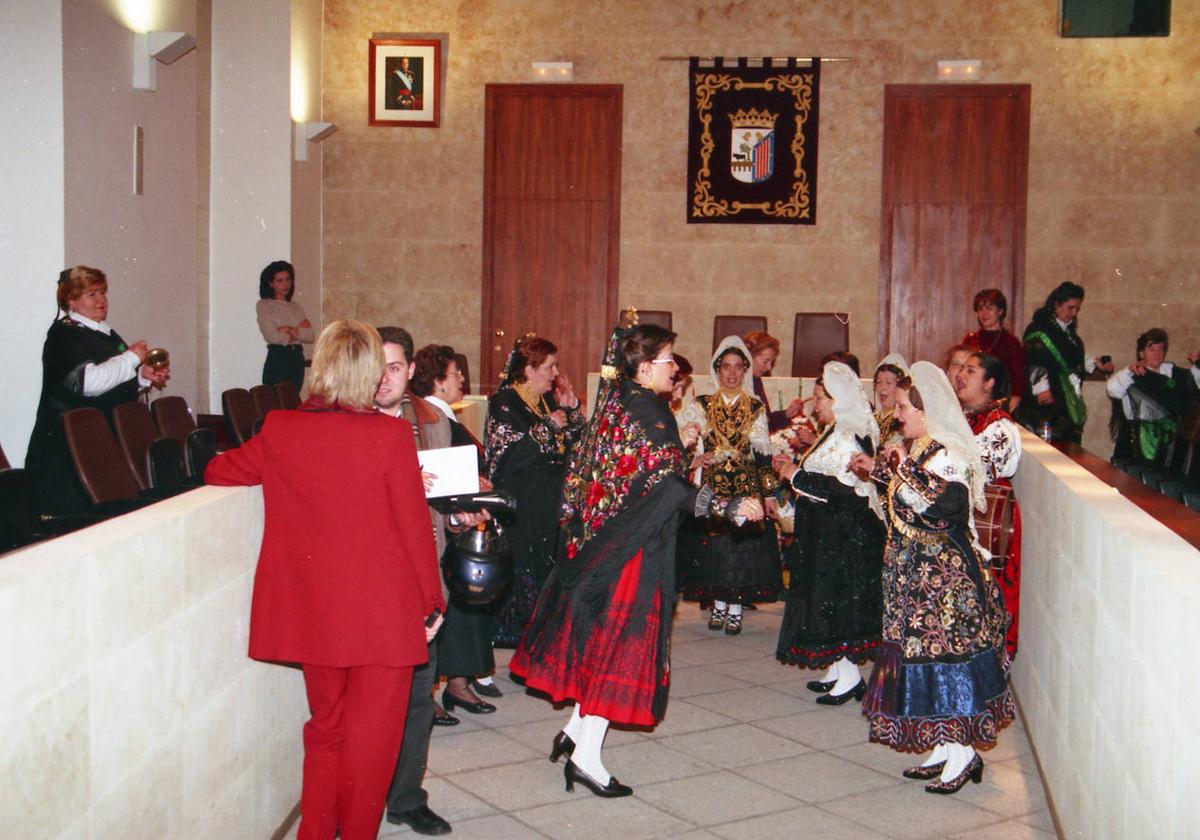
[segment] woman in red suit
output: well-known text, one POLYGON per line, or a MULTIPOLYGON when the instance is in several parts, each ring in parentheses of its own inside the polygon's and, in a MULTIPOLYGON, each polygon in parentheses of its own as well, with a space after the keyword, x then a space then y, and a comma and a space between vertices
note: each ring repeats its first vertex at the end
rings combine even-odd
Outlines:
POLYGON ((373 410, 372 399, 385 366, 382 346, 376 330, 358 321, 335 321, 322 332, 315 349, 309 399, 298 411, 272 411, 258 436, 211 461, 204 476, 209 485, 263 485, 265 527, 253 591, 249 652, 254 659, 301 663, 312 717, 304 726, 304 757, 299 840, 330 840, 339 830, 342 840, 375 839, 401 742, 413 668, 427 661, 427 642, 437 632, 444 603, 411 425, 373 410))

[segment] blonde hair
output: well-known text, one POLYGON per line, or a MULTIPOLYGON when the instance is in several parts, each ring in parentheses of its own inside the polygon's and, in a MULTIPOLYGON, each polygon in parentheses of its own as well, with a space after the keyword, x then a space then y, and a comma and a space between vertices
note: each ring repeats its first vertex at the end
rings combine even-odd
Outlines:
POLYGON ((78 265, 61 273, 58 283, 56 297, 59 309, 65 312, 69 310, 69 302, 78 299, 92 286, 100 285, 107 289, 107 282, 106 275, 101 270, 82 265, 78 265))
POLYGON ((329 324, 321 333, 315 345, 309 389, 311 395, 321 398, 328 404, 338 404, 349 408, 370 409, 385 367, 385 358, 379 334, 372 326, 358 320, 338 320, 329 324))

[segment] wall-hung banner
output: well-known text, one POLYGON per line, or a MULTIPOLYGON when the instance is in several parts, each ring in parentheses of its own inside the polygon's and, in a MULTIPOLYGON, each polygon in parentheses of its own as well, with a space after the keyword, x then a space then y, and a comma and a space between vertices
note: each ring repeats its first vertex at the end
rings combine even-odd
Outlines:
POLYGON ((811 66, 797 67, 797 60, 762 59, 759 66, 750 66, 746 58, 737 59, 737 66, 726 67, 719 57, 713 67, 702 67, 700 59, 692 58, 690 62, 690 92, 687 221, 700 223, 815 224, 820 59, 811 59, 811 66))

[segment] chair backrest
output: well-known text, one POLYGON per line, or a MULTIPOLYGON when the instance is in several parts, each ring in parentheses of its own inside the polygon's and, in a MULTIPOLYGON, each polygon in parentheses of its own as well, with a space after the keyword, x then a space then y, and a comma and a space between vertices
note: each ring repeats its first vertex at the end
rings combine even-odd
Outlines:
POLYGON ((716 315, 714 319, 714 327, 712 348, 714 352, 721 340, 729 335, 743 336, 752 331, 767 331, 767 318, 763 316, 725 315, 716 315))
POLYGON ((36 540, 36 525, 37 515, 34 505, 35 495, 31 477, 22 469, 2 468, 0 472, 0 552, 6 552, 30 544, 36 540))
POLYGON ((155 400, 150 407, 160 436, 173 438, 183 444, 189 433, 195 429, 197 425, 184 398, 180 396, 166 396, 155 400))
POLYGON ((248 391, 243 388, 231 388, 222 393, 222 405, 227 424, 237 445, 244 443, 253 436, 256 413, 254 404, 248 391))
POLYGON ((847 352, 849 348, 849 314, 833 312, 799 312, 795 314, 791 377, 815 377, 821 375, 821 359, 833 352, 847 352))
POLYGON ((300 392, 295 383, 290 380, 284 380, 274 384, 274 386, 279 407, 285 409, 295 409, 299 408, 302 402, 300 392))
POLYGON ((93 503, 98 504, 114 501, 137 500, 139 496, 138 484, 102 412, 94 408, 87 407, 67 411, 63 416, 64 429, 70 453, 82 485, 93 503))
POLYGON ((471 393, 470 386, 470 374, 469 363, 465 354, 459 353, 455 353, 455 360, 459 370, 463 377, 463 391, 464 395, 471 393))
POLYGON ((186 489, 183 448, 177 440, 169 437, 160 437, 152 441, 147 452, 147 466, 151 488, 165 495, 173 495, 186 489))
POLYGON ((118 441, 127 463, 134 475, 141 490, 150 489, 150 483, 147 465, 147 452, 151 443, 159 434, 148 408, 142 402, 132 401, 116 406, 113 411, 113 421, 118 441))
POLYGON ((638 309, 637 312, 639 325, 651 324, 663 327, 669 331, 673 329, 672 324, 673 320, 671 311, 638 309))
POLYGON ((249 391, 258 420, 264 421, 268 412, 281 407, 277 393, 273 385, 258 385, 252 387, 249 391))
POLYGON ((198 428, 188 436, 185 447, 185 464, 188 475, 197 480, 202 480, 205 469, 208 463, 217 453, 215 437, 211 429, 207 428, 198 428))

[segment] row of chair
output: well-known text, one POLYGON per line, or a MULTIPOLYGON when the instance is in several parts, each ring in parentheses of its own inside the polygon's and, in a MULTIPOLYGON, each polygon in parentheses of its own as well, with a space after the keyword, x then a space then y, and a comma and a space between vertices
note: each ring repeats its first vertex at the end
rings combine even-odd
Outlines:
POLYGON ((234 442, 239 446, 254 435, 265 421, 267 413, 276 409, 294 409, 301 405, 300 393, 293 382, 286 381, 272 385, 258 385, 249 389, 239 388, 228 389, 222 393, 222 406, 228 429, 234 442))
MULTIPOLYGON (((791 377, 820 376, 821 359, 830 353, 849 351, 849 314, 832 312, 797 312, 794 321, 791 377)), ((714 351, 723 338, 730 335, 742 336, 753 331, 767 331, 768 321, 767 316, 751 315, 718 315, 714 317, 712 347, 714 351)), ((671 311, 637 309, 640 324, 654 324, 671 330, 673 319, 671 311)))
POLYGON ((1112 457, 1112 463, 1151 488, 1187 505, 1191 509, 1200 512, 1200 405, 1193 404, 1184 415, 1160 462, 1151 464, 1139 459, 1123 457, 1112 457))

